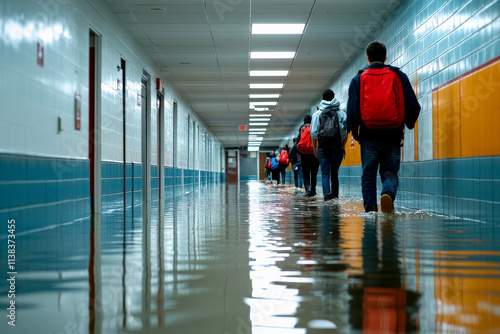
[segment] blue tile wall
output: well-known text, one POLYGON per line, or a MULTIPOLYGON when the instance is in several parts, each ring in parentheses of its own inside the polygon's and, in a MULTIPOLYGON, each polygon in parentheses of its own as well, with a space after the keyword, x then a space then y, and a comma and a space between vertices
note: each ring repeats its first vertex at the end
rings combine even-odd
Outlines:
POLYGON ((6 219, 15 219, 21 222, 17 227, 19 233, 76 220, 88 216, 90 212, 89 160, 81 159, 76 160, 1 154, 0 159, 0 197, 0 215, 6 219))
MULTIPOLYGON (((29 232, 72 222, 79 224, 84 221, 88 224, 90 213, 90 175, 89 160, 83 159, 64 159, 5 154, 0 154, 0 173, 3 177, 0 181, 0 214, 3 220, 14 219, 22 223, 17 226, 17 233, 29 232)), ((142 205, 142 168, 140 164, 108 162, 102 162, 101 166, 102 184, 102 204, 103 212, 124 206, 124 190, 126 207, 136 207, 142 205)), ((193 186, 201 181, 206 182, 224 182, 224 173, 175 169, 168 166, 165 170, 165 187, 166 193, 181 186, 193 186)), ((153 198, 158 198, 159 172, 158 167, 153 166, 151 170, 152 180, 152 194, 153 198)))
MULTIPOLYGON (((492 222, 500 221, 500 180, 499 176, 500 162, 499 156, 487 157, 450 159, 402 163, 399 175, 399 186, 396 201, 396 205, 414 209, 419 209, 476 220, 492 222)), ((349 166, 340 168, 339 175, 342 196, 349 196, 362 197, 361 190, 361 177, 362 171, 360 166, 349 166)), ((380 178, 377 185, 379 197, 380 195, 381 183, 380 178)))

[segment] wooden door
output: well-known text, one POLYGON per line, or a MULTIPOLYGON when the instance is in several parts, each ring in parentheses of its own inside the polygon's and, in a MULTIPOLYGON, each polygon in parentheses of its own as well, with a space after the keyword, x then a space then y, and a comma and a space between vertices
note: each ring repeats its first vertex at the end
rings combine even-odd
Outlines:
POLYGON ((229 182, 234 181, 234 182, 239 180, 238 165, 238 158, 239 152, 236 150, 227 150, 226 153, 226 181, 229 182))

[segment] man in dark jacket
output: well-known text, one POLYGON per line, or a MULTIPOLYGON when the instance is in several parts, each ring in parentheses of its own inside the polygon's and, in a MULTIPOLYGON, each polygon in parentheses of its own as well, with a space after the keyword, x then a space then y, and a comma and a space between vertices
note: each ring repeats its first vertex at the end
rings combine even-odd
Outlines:
POLYGON ((369 65, 358 73, 352 80, 350 84, 347 108, 347 129, 360 144, 362 167, 362 189, 365 212, 378 211, 376 193, 376 181, 377 171, 380 165, 380 174, 383 185, 380 203, 383 212, 392 212, 394 208, 393 203, 395 199, 398 185, 398 173, 400 165, 401 153, 401 142, 403 138, 405 125, 411 130, 414 126, 420 111, 420 106, 407 76, 397 68, 385 65, 387 51, 383 43, 376 41, 369 44, 366 49, 367 58, 369 65), (396 73, 401 83, 404 99, 404 123, 395 128, 379 129, 368 128, 361 118, 360 100, 361 74, 368 69, 381 69, 386 67, 396 73))
POLYGON ((297 139, 295 136, 293 139, 293 145, 289 153, 289 161, 292 165, 292 169, 294 174, 294 179, 295 187, 298 188, 302 188, 303 180, 301 162, 301 157, 300 153, 297 148, 297 139))

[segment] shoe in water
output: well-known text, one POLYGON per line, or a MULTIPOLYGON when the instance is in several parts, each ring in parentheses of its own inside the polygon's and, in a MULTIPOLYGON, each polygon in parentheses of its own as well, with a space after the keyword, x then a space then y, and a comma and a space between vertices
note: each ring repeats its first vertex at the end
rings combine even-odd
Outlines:
POLYGON ((392 213, 394 210, 393 201, 391 196, 387 194, 383 194, 381 197, 380 201, 381 205, 381 211, 385 213, 392 213))

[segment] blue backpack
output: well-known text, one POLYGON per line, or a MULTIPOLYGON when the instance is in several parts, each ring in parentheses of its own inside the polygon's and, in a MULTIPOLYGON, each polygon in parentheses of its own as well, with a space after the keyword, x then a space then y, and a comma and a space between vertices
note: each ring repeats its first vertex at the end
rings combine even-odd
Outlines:
POLYGON ((274 170, 279 166, 279 163, 275 157, 274 156, 271 160, 271 169, 274 170))

